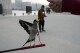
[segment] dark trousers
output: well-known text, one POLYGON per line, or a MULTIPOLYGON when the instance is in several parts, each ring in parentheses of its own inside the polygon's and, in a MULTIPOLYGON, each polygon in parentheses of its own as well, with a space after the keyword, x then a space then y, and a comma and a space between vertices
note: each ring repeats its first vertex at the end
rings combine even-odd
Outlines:
POLYGON ((40 32, 42 30, 44 30, 44 23, 45 21, 44 20, 40 20, 39 23, 39 28, 40 32))

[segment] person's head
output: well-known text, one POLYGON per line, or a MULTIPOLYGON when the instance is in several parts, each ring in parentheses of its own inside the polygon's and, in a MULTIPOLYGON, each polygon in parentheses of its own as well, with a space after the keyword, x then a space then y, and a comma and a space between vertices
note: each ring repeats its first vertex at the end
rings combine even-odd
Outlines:
POLYGON ((43 5, 42 4, 41 9, 44 9, 46 7, 43 5))

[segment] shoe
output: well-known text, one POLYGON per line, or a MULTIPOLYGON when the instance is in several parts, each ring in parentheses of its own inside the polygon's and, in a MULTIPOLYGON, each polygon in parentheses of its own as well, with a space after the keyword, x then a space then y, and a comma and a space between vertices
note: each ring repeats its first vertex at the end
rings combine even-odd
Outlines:
POLYGON ((46 30, 41 30, 44 31, 46 30))

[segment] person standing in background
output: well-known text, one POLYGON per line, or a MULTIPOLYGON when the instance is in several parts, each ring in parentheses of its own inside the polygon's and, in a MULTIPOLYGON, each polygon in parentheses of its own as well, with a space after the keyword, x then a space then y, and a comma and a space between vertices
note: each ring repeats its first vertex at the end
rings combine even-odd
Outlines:
POLYGON ((42 5, 40 10, 38 12, 38 16, 39 24, 39 28, 40 32, 42 31, 46 31, 44 29, 44 21, 45 23, 44 17, 46 17, 44 8, 46 7, 43 5, 42 5))

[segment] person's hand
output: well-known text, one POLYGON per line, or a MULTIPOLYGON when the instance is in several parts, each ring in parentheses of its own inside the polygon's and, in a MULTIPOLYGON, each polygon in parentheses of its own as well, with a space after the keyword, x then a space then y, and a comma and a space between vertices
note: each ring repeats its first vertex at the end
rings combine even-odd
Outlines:
POLYGON ((45 17, 47 17, 46 14, 45 17))
POLYGON ((49 3, 50 1, 49 6, 53 11, 57 12, 61 12, 62 4, 62 0, 47 0, 49 3))

